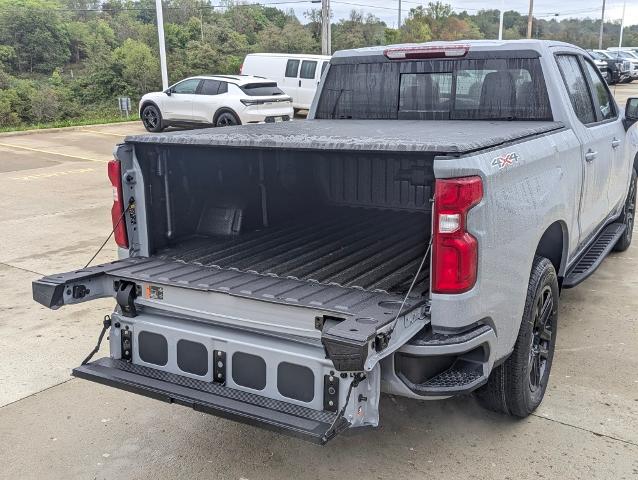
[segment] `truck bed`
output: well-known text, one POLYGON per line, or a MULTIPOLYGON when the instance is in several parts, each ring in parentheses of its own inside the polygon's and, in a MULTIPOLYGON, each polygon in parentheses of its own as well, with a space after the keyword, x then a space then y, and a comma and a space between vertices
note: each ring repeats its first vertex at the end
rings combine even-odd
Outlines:
POLYGON ((416 152, 464 154, 563 129, 564 125, 560 122, 544 121, 495 121, 439 120, 435 121, 413 120, 306 120, 271 124, 251 125, 172 132, 126 137, 126 143, 210 146, 256 148, 262 150, 275 149, 361 151, 416 152))
MULTIPOLYGON (((321 216, 304 218, 290 223, 257 231, 234 237, 194 236, 158 252, 156 256, 163 259, 204 266, 314 282, 326 285, 357 288, 362 290, 399 293, 406 290, 416 271, 429 238, 428 214, 422 213, 369 209, 333 208, 323 212, 321 216)), ((428 285, 427 278, 428 272, 424 270, 419 279, 420 285, 428 285)))

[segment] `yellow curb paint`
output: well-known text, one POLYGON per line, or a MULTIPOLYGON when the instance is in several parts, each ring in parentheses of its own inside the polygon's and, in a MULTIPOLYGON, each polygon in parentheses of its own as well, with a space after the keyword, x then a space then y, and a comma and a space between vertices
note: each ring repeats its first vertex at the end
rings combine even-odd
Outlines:
POLYGON ((94 162, 105 163, 108 161, 84 157, 68 154, 57 152, 48 151, 34 148, 17 145, 12 144, 0 143, 0 147, 4 147, 11 148, 20 149, 34 152, 60 156, 94 162))

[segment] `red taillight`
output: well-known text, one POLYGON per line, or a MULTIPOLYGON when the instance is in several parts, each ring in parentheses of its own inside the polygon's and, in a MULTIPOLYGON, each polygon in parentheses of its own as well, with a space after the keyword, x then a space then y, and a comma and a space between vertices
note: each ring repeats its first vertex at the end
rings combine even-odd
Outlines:
POLYGON ((436 180, 434 199, 433 250, 432 255, 432 289, 434 293, 460 293, 470 290, 476 282, 478 261, 478 244, 476 238, 466 231, 467 212, 481 201, 483 194, 482 181, 479 176, 436 180))
POLYGON ((396 47, 392 47, 384 50, 384 55, 389 59, 393 60, 416 59, 441 58, 454 57, 464 57, 469 52, 470 44, 450 44, 440 45, 432 44, 430 45, 420 45, 396 47))
POLYGON ((129 248, 126 227, 126 220, 124 217, 124 207, 122 187, 121 166, 120 162, 114 159, 108 163, 108 176, 112 185, 113 191, 113 203, 111 211, 112 220, 114 231, 114 238, 118 246, 124 248, 129 248))
POLYGON ((241 64, 239 70, 239 74, 242 75, 243 73, 243 64, 241 64))

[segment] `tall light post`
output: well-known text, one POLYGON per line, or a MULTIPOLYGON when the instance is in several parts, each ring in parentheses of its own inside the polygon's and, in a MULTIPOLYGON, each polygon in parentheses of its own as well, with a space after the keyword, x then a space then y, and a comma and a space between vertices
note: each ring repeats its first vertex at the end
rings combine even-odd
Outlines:
POLYGON ((158 34, 159 46, 160 62, 161 70, 163 91, 169 88, 168 78, 166 56, 165 41, 163 19, 163 12, 161 0, 156 0, 156 14, 158 34))
POLYGON ((532 38, 533 18, 533 0, 530 0, 529 5, 528 21, 527 30, 527 38, 530 39, 532 38))
POLYGON ((322 55, 331 55, 331 28, 330 19, 331 15, 330 10, 330 0, 311 0, 311 3, 321 3, 321 43, 322 55))
POLYGON ((598 48, 602 50, 603 40, 604 26, 605 12, 606 0, 603 0, 602 6, 601 21, 599 39, 598 48))
POLYGON ((503 32, 504 16, 505 0, 501 0, 500 16, 499 23, 499 28, 498 39, 501 40, 503 39, 503 32))
POLYGON ((625 0, 623 4, 623 10, 621 23, 619 39, 619 48, 622 48, 623 37, 623 33, 625 21, 626 5, 626 0, 625 0))
POLYGON ((331 55, 331 37, 330 4, 330 0, 322 0, 322 36, 321 34, 322 54, 325 55, 331 55))
POLYGON ((402 21, 402 9, 401 0, 398 0, 398 14, 397 29, 400 29, 402 21))

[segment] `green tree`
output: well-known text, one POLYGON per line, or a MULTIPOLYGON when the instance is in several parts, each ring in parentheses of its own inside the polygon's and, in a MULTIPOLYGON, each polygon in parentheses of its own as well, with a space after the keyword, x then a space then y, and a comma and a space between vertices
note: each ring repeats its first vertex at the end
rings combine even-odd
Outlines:
POLYGON ((0 0, 0 44, 13 46, 15 53, 15 64, 18 72, 36 72, 49 73, 55 68, 63 65, 70 59, 69 40, 67 31, 57 10, 57 4, 41 0, 0 0))
POLYGON ((404 22, 400 29, 399 38, 401 42, 422 42, 429 41, 432 37, 432 32, 429 25, 430 17, 423 6, 418 6, 418 7, 410 9, 408 17, 404 22))
POLYGON ((126 86, 125 93, 136 98, 138 98, 145 93, 159 88, 159 80, 160 76, 158 60, 156 56, 148 46, 136 40, 128 39, 113 52, 113 56, 114 62, 121 73, 121 77, 126 86))
POLYGON ((282 28, 271 25, 262 30, 258 36, 256 50, 268 53, 317 53, 319 50, 319 45, 310 32, 306 29, 298 22, 289 22, 282 28))

